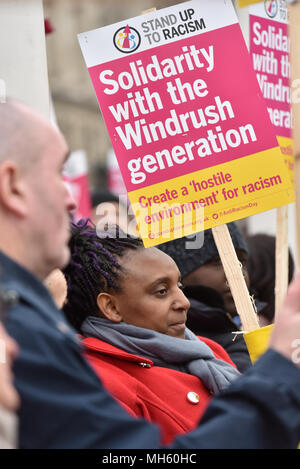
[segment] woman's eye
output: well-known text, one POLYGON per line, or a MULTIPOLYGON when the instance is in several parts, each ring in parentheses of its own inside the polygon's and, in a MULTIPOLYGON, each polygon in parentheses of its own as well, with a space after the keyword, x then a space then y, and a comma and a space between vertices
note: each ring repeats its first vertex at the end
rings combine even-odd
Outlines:
POLYGON ((182 291, 184 287, 182 283, 180 282, 179 281, 178 286, 182 291))
POLYGON ((162 296, 163 295, 167 292, 167 289, 165 288, 161 288, 163 289, 158 290, 156 293, 162 296))

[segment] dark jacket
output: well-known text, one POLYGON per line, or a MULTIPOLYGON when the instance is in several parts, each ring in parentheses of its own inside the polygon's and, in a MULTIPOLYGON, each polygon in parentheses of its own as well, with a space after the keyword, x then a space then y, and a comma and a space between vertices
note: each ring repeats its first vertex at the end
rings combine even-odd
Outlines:
POLYGON ((218 292, 210 288, 202 286, 194 286, 192 287, 185 287, 184 292, 191 304, 188 314, 187 322, 187 326, 194 334, 209 338, 217 342, 226 350, 230 357, 237 367, 239 371, 243 373, 251 366, 251 362, 246 345, 242 336, 239 332, 239 328, 228 313, 226 313, 223 298, 218 292))
MULTIPOLYGON (((0 253, 1 287, 16 291, 19 295, 19 302, 9 310, 5 324, 10 334, 19 343, 20 353, 14 368, 16 385, 21 397, 19 440, 21 448, 93 448, 97 449, 158 448, 160 437, 158 429, 150 423, 130 417, 104 389, 98 378, 82 355, 82 351, 73 331, 65 321, 61 312, 57 310, 47 291, 39 280, 7 257, 0 253)), ((201 424, 191 433, 178 437, 170 447, 175 449, 182 448, 295 448, 300 440, 300 371, 294 364, 275 351, 269 350, 254 366, 218 397, 214 398, 203 416, 201 424)))

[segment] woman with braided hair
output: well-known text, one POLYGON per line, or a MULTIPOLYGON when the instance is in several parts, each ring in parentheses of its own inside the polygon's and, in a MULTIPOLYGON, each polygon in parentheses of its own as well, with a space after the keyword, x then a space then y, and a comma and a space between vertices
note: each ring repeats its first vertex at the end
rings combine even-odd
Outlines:
POLYGON ((169 444, 178 434, 190 431, 196 427, 212 396, 224 389, 240 375, 223 348, 211 340, 197 337, 185 327, 189 302, 183 293, 179 271, 174 261, 166 254, 156 248, 145 248, 140 239, 118 232, 116 237, 107 232, 97 234, 96 229, 83 220, 80 224, 72 226, 72 236, 70 242, 71 260, 64 272, 67 280, 68 294, 64 309, 67 318, 81 334, 88 360, 108 390, 128 412, 137 417, 143 417, 158 424, 162 431, 162 441, 169 444))

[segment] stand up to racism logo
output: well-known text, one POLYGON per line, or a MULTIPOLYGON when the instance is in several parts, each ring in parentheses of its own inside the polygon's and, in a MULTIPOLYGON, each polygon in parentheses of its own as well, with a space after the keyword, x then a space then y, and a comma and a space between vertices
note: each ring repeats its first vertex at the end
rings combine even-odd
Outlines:
POLYGON ((118 29, 114 35, 113 41, 115 46, 120 52, 125 53, 131 53, 137 50, 140 45, 141 41, 141 37, 138 31, 134 28, 127 25, 118 29))
POLYGON ((278 11, 278 1, 276 0, 265 0, 265 10, 267 14, 270 18, 274 18, 277 15, 278 11))

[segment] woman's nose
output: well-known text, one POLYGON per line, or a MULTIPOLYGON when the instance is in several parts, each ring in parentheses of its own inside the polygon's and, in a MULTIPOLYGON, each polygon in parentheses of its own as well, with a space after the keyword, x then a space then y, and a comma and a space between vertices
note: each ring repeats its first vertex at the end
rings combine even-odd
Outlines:
POLYGON ((178 295, 176 299, 175 306, 177 309, 181 309, 187 311, 190 307, 190 303, 188 299, 185 295, 182 289, 178 288, 178 295))

